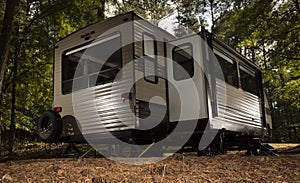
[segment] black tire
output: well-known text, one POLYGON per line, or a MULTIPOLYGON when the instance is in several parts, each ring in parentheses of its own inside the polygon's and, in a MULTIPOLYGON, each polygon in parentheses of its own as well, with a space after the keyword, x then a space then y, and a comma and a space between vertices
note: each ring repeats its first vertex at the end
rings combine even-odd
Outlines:
POLYGON ((45 111, 41 116, 38 122, 38 134, 40 138, 43 142, 52 143, 57 142, 61 134, 62 128, 62 121, 60 116, 57 112, 53 111, 45 111))

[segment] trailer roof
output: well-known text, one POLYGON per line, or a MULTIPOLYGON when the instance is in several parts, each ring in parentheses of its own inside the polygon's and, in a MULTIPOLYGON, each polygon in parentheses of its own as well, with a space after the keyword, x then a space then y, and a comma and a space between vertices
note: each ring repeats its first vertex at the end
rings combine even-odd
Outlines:
POLYGON ((216 42, 218 44, 234 55, 241 59, 243 61, 247 63, 252 67, 260 71, 262 70, 250 60, 236 50, 236 49, 229 45, 225 43, 222 39, 218 37, 213 33, 209 32, 209 31, 202 27, 201 26, 201 30, 198 34, 206 37, 210 36, 212 39, 212 41, 216 42))
MULTIPOLYGON (((56 44, 60 43, 62 41, 72 35, 92 25, 108 22, 121 17, 123 16, 125 17, 129 15, 130 13, 132 20, 132 21, 137 20, 143 20, 149 24, 149 25, 159 29, 162 31, 163 31, 168 34, 175 39, 175 36, 171 34, 165 30, 150 22, 146 20, 138 15, 133 11, 132 11, 125 13, 121 14, 101 20, 91 24, 85 26, 75 31, 56 42, 56 44)), ((212 35, 212 39, 218 44, 242 60, 247 63, 254 68, 258 70, 262 70, 260 68, 243 55, 239 53, 236 49, 227 44, 222 40, 214 34, 209 32, 205 29, 201 29, 201 31, 197 34, 204 35, 212 35)))
POLYGON ((251 65, 249 66, 251 66, 258 70, 262 70, 259 67, 250 60, 243 55, 239 53, 236 49, 227 44, 222 40, 215 35, 213 33, 213 41, 217 42, 217 43, 223 47, 231 53, 238 57, 242 60, 249 64, 251 65))
POLYGON ((125 13, 121 14, 101 20, 91 24, 85 26, 67 35, 56 42, 57 45, 59 43, 68 37, 88 27, 92 25, 99 24, 99 23, 103 23, 107 22, 112 21, 115 19, 119 18, 123 16, 126 17, 127 15, 131 15, 132 21, 137 20, 142 20, 148 23, 149 25, 159 29, 164 32, 175 38, 174 35, 171 34, 165 30, 152 23, 138 15, 133 11, 132 11, 125 13))
POLYGON ((114 19, 116 19, 118 17, 125 16, 129 14, 132 14, 132 18, 135 14, 135 16, 139 16, 137 15, 132 11, 125 13, 117 15, 117 16, 110 17, 108 18, 103 19, 105 20, 100 20, 94 23, 90 24, 87 25, 67 35, 56 42, 56 44, 60 42, 70 36, 92 25, 93 25, 106 22, 111 21, 114 19))

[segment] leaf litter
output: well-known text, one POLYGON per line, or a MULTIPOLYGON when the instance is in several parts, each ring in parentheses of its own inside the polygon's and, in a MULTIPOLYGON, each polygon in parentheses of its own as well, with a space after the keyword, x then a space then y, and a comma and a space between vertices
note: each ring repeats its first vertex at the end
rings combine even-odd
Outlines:
MULTIPOLYGON (((129 165, 120 163, 104 158, 85 158, 81 159, 65 158, 41 159, 9 161, 0 164, 0 182, 59 182, 98 183, 122 182, 124 183, 135 182, 174 182, 185 183, 208 182, 294 182, 292 183, 300 182, 300 151, 296 154, 293 148, 293 154, 283 153, 288 151, 281 150, 282 155, 278 156, 245 156, 244 154, 236 152, 229 152, 228 154, 209 157, 205 156, 198 157, 193 154, 176 154, 156 163, 144 165, 129 165)), ((151 161, 151 158, 145 158, 141 161, 151 161)))

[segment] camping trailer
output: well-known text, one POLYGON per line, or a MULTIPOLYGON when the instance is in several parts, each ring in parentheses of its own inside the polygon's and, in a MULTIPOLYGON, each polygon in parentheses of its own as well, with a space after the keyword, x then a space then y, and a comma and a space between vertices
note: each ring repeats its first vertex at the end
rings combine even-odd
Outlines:
MULTIPOLYGON (((55 44, 54 75, 53 110, 47 111, 42 114, 38 124, 38 133, 43 142, 53 142, 82 143, 93 139, 102 143, 109 143, 112 137, 128 142, 139 144, 148 144, 161 141, 175 133, 167 142, 171 144, 186 136, 186 141, 183 145, 189 145, 199 150, 198 144, 208 131, 214 133, 220 148, 224 146, 223 142, 226 137, 226 146, 237 146, 242 147, 254 138, 262 138, 269 135, 271 122, 267 121, 266 102, 263 91, 261 70, 250 61, 209 32, 203 30, 198 34, 177 38, 164 30, 133 13, 129 12, 88 26, 75 32, 55 44)), ((212 139, 210 143, 217 141, 212 139)))

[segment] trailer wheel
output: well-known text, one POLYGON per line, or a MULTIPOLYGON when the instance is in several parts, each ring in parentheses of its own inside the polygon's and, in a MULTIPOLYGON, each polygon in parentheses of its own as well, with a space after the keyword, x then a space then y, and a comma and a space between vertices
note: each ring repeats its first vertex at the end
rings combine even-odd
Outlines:
POLYGON ((62 130, 62 121, 60 116, 57 112, 53 111, 45 111, 41 116, 38 122, 38 134, 41 140, 44 142, 50 143, 57 142, 62 130))

